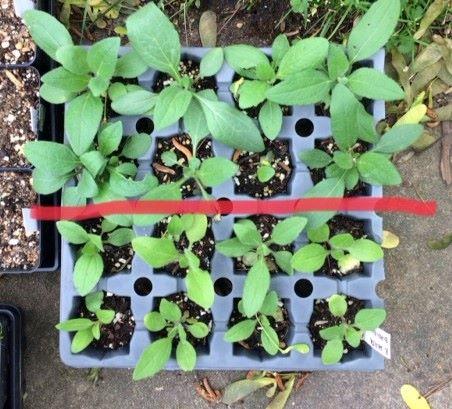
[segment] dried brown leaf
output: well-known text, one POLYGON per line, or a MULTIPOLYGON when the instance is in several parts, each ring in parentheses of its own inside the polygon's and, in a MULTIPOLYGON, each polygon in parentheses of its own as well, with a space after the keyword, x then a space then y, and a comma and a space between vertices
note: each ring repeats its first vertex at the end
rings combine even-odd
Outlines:
POLYGON ((419 40, 425 33, 429 27, 431 25, 447 6, 449 0, 435 0, 430 6, 425 13, 423 18, 420 23, 418 31, 413 36, 415 40, 419 40))
POLYGON ((199 30, 201 42, 204 47, 215 47, 217 39, 217 16, 213 11, 207 10, 201 15, 199 25, 199 30))

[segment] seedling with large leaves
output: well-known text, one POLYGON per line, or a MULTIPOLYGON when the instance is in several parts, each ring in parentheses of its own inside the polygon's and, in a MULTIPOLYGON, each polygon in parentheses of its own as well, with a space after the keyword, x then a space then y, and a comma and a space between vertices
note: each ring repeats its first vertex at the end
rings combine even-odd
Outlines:
POLYGON ((326 365, 331 365, 340 362, 345 352, 344 341, 353 348, 357 348, 361 342, 365 331, 372 331, 379 327, 384 321, 386 317, 386 310, 379 308, 369 308, 361 309, 356 315, 353 323, 348 323, 344 317, 348 307, 345 295, 335 294, 328 299, 328 304, 329 310, 334 317, 340 318, 342 322, 340 324, 320 330, 320 337, 327 341, 322 350, 321 356, 322 362, 326 365))
POLYGON ((101 335, 101 326, 111 324, 115 316, 115 311, 101 308, 103 303, 104 293, 103 291, 93 293, 89 294, 84 298, 85 305, 88 311, 95 314, 96 319, 84 318, 75 318, 64 321, 56 325, 56 328, 61 331, 75 332, 71 345, 71 353, 79 353, 85 349, 95 340, 99 340, 101 335))
POLYGON ((350 233, 343 233, 330 237, 330 231, 328 225, 326 224, 318 228, 307 230, 308 237, 311 243, 303 246, 295 252, 291 261, 291 265, 295 270, 306 273, 312 273, 321 269, 328 257, 334 258, 337 262, 339 268, 340 274, 345 274, 359 267, 361 262, 374 262, 383 258, 383 251, 380 245, 369 239, 365 238, 355 239, 350 233))
POLYGON ((63 239, 70 243, 81 247, 77 254, 77 258, 74 266, 73 279, 74 285, 78 293, 83 296, 90 293, 99 281, 104 271, 104 262, 101 254, 104 250, 104 244, 120 247, 129 244, 135 236, 133 230, 128 227, 118 227, 116 224, 104 219, 101 225, 101 230, 100 234, 93 234, 88 232, 80 225, 74 222, 68 221, 60 221, 56 222, 57 228, 63 239))
POLYGON ((235 237, 223 241, 217 244, 216 248, 221 253, 229 257, 241 257, 244 264, 251 267, 246 276, 242 298, 243 302, 243 311, 247 317, 252 317, 261 309, 270 286, 270 272, 267 257, 271 255, 280 269, 290 275, 294 273, 290 261, 292 257, 292 252, 285 250, 273 250, 272 245, 284 246, 289 245, 295 241, 305 226, 307 222, 305 218, 294 216, 282 220, 277 223, 268 239, 264 240, 255 223, 248 219, 242 219, 235 223, 233 228, 235 237))
MULTIPOLYGON (((180 73, 181 46, 178 34, 174 26, 161 10, 153 3, 149 3, 136 12, 127 19, 127 31, 133 50, 133 56, 138 58, 147 66, 171 76, 174 81, 157 95, 144 89, 130 92, 114 101, 113 108, 119 113, 137 114, 152 113, 156 131, 165 128, 175 123, 182 118, 189 133, 198 140, 203 138, 210 133, 212 137, 230 146, 244 150, 263 151, 264 145, 260 133, 252 120, 243 113, 226 103, 218 100, 214 90, 204 90, 197 92, 193 85, 199 79, 180 73)), ((206 77, 214 75, 222 68, 224 56, 222 48, 213 48, 203 58, 200 65, 200 77, 206 77)))
POLYGON ((293 350, 305 354, 309 352, 309 346, 306 344, 294 344, 283 348, 281 347, 278 335, 271 323, 270 318, 275 322, 285 321, 281 308, 282 304, 279 299, 276 291, 271 291, 266 294, 264 301, 259 309, 255 314, 251 316, 245 313, 243 299, 239 301, 238 306, 239 312, 244 316, 242 320, 228 329, 224 336, 225 341, 233 343, 236 342, 244 341, 251 337, 257 328, 259 328, 260 334, 260 342, 265 351, 271 355, 275 355, 279 352, 280 353, 286 354, 293 350))
MULTIPOLYGON (((309 168, 314 169, 325 168, 326 178, 334 178, 341 179, 345 182, 345 187, 349 190, 353 189, 360 181, 374 185, 396 185, 401 183, 402 179, 395 165, 391 162, 390 157, 392 154, 403 150, 409 147, 422 135, 423 127, 417 124, 409 124, 405 125, 396 125, 382 136, 375 140, 375 144, 372 149, 363 153, 359 153, 355 151, 356 145, 349 147, 345 147, 338 143, 340 149, 336 151, 331 155, 319 149, 314 149, 300 152, 300 158, 309 168)), ((337 144, 337 136, 333 133, 333 137, 337 144)))
POLYGON ((71 140, 66 144, 44 141, 34 141, 26 143, 24 149, 25 157, 36 167, 33 171, 33 186, 38 193, 47 194, 55 192, 62 188, 67 182, 74 179, 77 185, 64 188, 63 197, 63 204, 68 205, 85 205, 87 200, 104 201, 104 197, 114 195, 119 199, 125 197, 139 196, 149 191, 158 184, 157 180, 152 174, 139 181, 135 180, 138 168, 134 162, 149 150, 151 143, 150 135, 141 133, 123 138, 123 126, 121 121, 106 124, 100 129, 96 139, 92 141, 85 152, 78 154, 71 140))
POLYGON ((159 311, 152 311, 145 315, 144 320, 144 324, 147 329, 152 332, 156 332, 167 331, 167 336, 154 341, 144 350, 133 372, 133 380, 139 380, 151 377, 163 369, 170 358, 173 347, 177 339, 176 354, 177 363, 183 371, 191 371, 195 368, 197 359, 196 350, 187 338, 187 332, 195 338, 201 339, 207 337, 211 329, 208 325, 190 316, 188 311, 181 312, 180 307, 175 303, 162 298, 159 307, 159 311))
POLYGON ((161 268, 166 266, 171 263, 177 262, 183 268, 187 268, 188 271, 185 280, 187 288, 187 296, 196 303, 206 309, 210 308, 214 301, 214 291, 212 279, 209 272, 201 269, 199 259, 192 251, 193 244, 203 238, 206 234, 208 223, 206 215, 186 214, 181 216, 173 215, 168 225, 166 235, 160 238, 152 237, 138 237, 132 240, 132 245, 134 250, 146 263, 155 268, 161 268), (189 242, 188 247, 181 251, 176 247, 176 243, 182 234, 185 234, 189 242))

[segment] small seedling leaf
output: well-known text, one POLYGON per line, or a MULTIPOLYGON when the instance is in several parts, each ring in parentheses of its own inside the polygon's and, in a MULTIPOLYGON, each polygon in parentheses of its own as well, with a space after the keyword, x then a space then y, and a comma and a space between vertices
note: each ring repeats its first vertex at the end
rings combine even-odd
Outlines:
POLYGON ((168 321, 175 322, 179 321, 182 317, 182 313, 179 306, 175 303, 167 300, 163 298, 160 302, 159 309, 159 311, 163 318, 168 321))
POLYGON ((256 327, 257 321, 253 319, 248 319, 241 321, 233 326, 225 333, 224 340, 231 343, 245 340, 249 338, 253 333, 256 327))
POLYGON ((328 252, 322 245, 315 243, 311 243, 301 248, 294 253, 292 260, 292 265, 295 270, 306 273, 312 273, 320 269, 323 265, 328 254, 328 252))
POLYGON ((358 312, 355 317, 355 325, 359 328, 364 331, 372 331, 379 327, 386 319, 386 310, 379 308, 366 308, 368 309, 363 309, 358 312))
POLYGON ((172 348, 172 340, 169 338, 163 338, 153 342, 144 350, 134 370, 133 375, 133 380, 139 380, 153 376, 165 367, 166 362, 169 360, 172 348))
POLYGON ((345 314, 347 310, 347 303, 345 295, 335 294, 328 298, 328 306, 331 313, 336 317, 343 317, 345 314))
POLYGON ((274 228, 272 232, 271 237, 272 242, 281 245, 286 245, 290 244, 297 239, 306 225, 307 219, 302 217, 294 216, 278 222, 274 228))
POLYGON ((327 342, 321 353, 321 357, 323 364, 328 365, 339 363, 343 355, 343 344, 341 340, 337 339, 334 339, 327 342))
POLYGON ((184 340, 179 340, 176 350, 176 359, 179 366, 183 371, 191 371, 195 368, 196 362, 196 352, 193 346, 188 341, 184 340))

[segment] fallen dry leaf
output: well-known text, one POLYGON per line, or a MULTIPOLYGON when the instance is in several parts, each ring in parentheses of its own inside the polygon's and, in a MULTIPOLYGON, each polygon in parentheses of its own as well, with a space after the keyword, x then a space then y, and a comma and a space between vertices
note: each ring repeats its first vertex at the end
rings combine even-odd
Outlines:
POLYGON ((400 392, 405 403, 411 409, 431 409, 426 399, 420 394, 416 388, 408 384, 406 384, 401 387, 400 392))
POLYGON ((382 247, 386 249, 391 249, 395 248, 399 245, 400 241, 399 237, 390 231, 384 230, 383 232, 383 236, 381 246, 382 247))
POLYGON ((217 39, 217 18, 216 14, 212 11, 208 10, 203 13, 200 18, 199 25, 199 30, 201 42, 203 47, 215 47, 217 39))

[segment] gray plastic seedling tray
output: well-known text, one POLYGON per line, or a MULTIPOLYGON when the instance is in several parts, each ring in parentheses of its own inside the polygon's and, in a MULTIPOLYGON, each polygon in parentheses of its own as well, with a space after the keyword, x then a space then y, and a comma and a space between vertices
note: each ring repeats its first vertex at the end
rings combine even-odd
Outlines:
MULTIPOLYGON (((288 339, 289 343, 308 343, 312 348, 306 356, 293 351, 289 355, 263 356, 223 341, 235 300, 241 297, 246 274, 233 272, 233 260, 215 251, 211 269, 213 282, 224 277, 232 284, 232 291, 226 296, 217 295, 212 310, 214 325, 208 348, 198 354, 197 369, 236 370, 254 369, 286 371, 291 370, 343 370, 366 371, 382 369, 384 365, 384 358, 367 346, 364 351, 356 351, 349 353, 341 364, 326 366, 322 364, 319 350, 314 350, 307 327, 316 299, 325 298, 335 293, 343 293, 364 300, 368 306, 383 307, 383 301, 376 295, 376 286, 384 277, 383 261, 365 264, 363 274, 350 276, 340 280, 328 277, 299 274, 292 276, 281 273, 272 276, 271 288, 276 290, 287 306, 292 324, 288 339), (305 297, 297 296, 294 286, 301 280, 308 280, 312 285, 312 293, 305 297)), ((60 332, 60 352, 63 363, 75 367, 96 367, 129 368, 135 366, 142 352, 151 343, 151 335, 144 326, 143 321, 145 314, 158 306, 158 299, 186 289, 183 279, 156 272, 136 255, 132 263, 132 271, 102 278, 96 289, 101 290, 130 298, 136 325, 130 344, 121 350, 107 352, 90 349, 78 354, 71 354, 70 345, 73 335, 66 332, 60 332), (152 291, 147 296, 139 296, 134 289, 135 282, 143 276, 152 282, 152 291)), ((299 151, 314 148, 315 139, 331 137, 329 118, 315 115, 314 106, 295 106, 291 115, 285 117, 280 138, 289 139, 292 159, 295 168, 292 175, 289 194, 276 196, 275 198, 300 198, 312 185, 309 171, 298 159, 299 151), (302 118, 308 118, 314 125, 313 133, 307 137, 297 136, 294 125, 302 118)), ((60 320, 72 319, 81 300, 73 286, 72 275, 75 259, 75 250, 62 240, 60 320)), ((179 123, 161 131, 153 132, 153 147, 139 160, 139 178, 151 170, 151 159, 155 151, 155 138, 165 138, 184 131, 183 126, 179 123)), ((364 221, 366 234, 378 241, 382 235, 382 219, 373 212, 350 212, 345 214, 364 221)), ((216 77, 219 98, 232 104, 233 100, 228 88, 235 72, 226 64, 216 77)), ((231 214, 212 224, 216 242, 231 237, 234 219, 248 216, 231 214)), ((212 193, 216 198, 249 199, 249 195, 235 195, 233 179, 213 189, 212 193)), ((215 155, 231 158, 234 150, 214 140, 213 147, 215 155)), ((123 122, 126 134, 133 134, 139 117, 119 117, 123 122)), ((372 104, 372 112, 376 122, 384 118, 384 102, 377 101, 372 104)), ((139 78, 140 85, 150 89, 156 72, 150 70, 139 78)), ((200 59, 208 50, 199 48, 185 48, 183 55, 200 59)), ((380 50, 371 60, 372 66, 383 71, 384 51, 380 50)), ((369 186, 369 196, 382 197, 381 187, 369 186)), ((135 227, 136 234, 150 235, 154 229, 150 227, 135 227)), ((295 249, 308 240, 303 232, 295 244, 295 249)), ((179 369, 173 356, 166 369, 179 369)))

